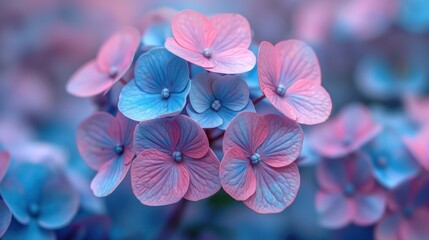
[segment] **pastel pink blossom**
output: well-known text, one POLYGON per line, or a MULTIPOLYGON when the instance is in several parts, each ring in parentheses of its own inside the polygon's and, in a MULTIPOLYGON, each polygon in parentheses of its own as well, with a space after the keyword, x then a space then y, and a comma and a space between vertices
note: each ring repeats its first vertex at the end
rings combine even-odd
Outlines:
POLYGON ((426 127, 422 129, 414 136, 409 137, 405 137, 404 142, 410 151, 411 153, 419 163, 425 170, 429 171, 429 126, 426 126, 426 127))
POLYGON ((228 74, 236 74, 250 71, 255 65, 256 59, 253 53, 248 49, 251 43, 251 30, 248 22, 245 18, 238 14, 220 14, 208 17, 198 12, 190 10, 186 10, 179 13, 173 18, 172 25, 173 38, 168 38, 165 44, 167 49, 176 55, 194 64, 202 67, 209 71, 214 72, 228 74))
POLYGON ((197 201, 208 197, 214 194, 220 189, 219 173, 219 161, 216 156, 210 148, 208 140, 202 128, 190 118, 184 115, 179 115, 171 119, 163 118, 141 122, 136 128, 135 133, 135 147, 137 158, 132 162, 131 173, 132 188, 135 195, 144 205, 155 206, 172 204, 177 202, 183 198, 193 201, 197 201))
POLYGON ((331 112, 332 105, 330 96, 321 84, 321 73, 319 64, 316 56, 312 49, 303 42, 296 40, 289 40, 277 43, 274 47, 270 42, 262 42, 260 46, 258 57, 258 73, 260 88, 269 101, 283 114, 289 118, 299 123, 311 125, 323 122, 328 118, 331 112))
POLYGON ((363 153, 355 153, 339 159, 330 159, 322 161, 318 166, 317 171, 317 178, 320 185, 320 189, 316 195, 316 209, 319 215, 321 224, 326 227, 331 228, 340 228, 352 223, 363 226, 369 225, 378 221, 383 215, 386 204, 386 200, 384 192, 375 182, 372 176, 368 156, 363 153))
POLYGON ((374 137, 380 132, 382 128, 380 124, 376 123, 372 118, 370 111, 365 106, 358 104, 352 104, 343 109, 335 118, 323 124, 318 126, 310 133, 309 137, 310 143, 319 154, 326 157, 341 157, 357 150, 374 137))
POLYGON ((140 43, 140 32, 136 29, 131 27, 127 27, 112 35, 100 48, 96 59, 90 61, 78 69, 72 76, 68 82, 66 88, 67 92, 78 97, 87 97, 96 95, 107 91, 118 81, 125 75, 132 64, 134 56, 140 43))
POLYGON ((242 112, 234 119, 226 130, 223 142, 223 148, 224 156, 220 166, 220 176, 222 187, 230 196, 239 201, 243 201, 249 208, 259 213, 277 213, 282 211, 293 202, 297 194, 300 184, 300 176, 298 168, 294 161, 297 159, 301 152, 303 140, 303 133, 301 127, 295 122, 282 116, 272 114, 261 116, 255 113, 247 112, 242 112))

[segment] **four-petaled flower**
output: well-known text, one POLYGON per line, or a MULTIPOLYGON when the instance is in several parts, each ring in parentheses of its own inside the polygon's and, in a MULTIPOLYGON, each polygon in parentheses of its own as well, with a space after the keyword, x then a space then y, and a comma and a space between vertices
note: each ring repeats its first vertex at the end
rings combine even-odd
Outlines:
POLYGON ((352 104, 344 109, 333 119, 316 127, 310 134, 309 138, 312 146, 320 155, 331 158, 341 157, 357 150, 377 135, 382 129, 381 125, 375 122, 372 118, 370 111, 362 105, 356 104, 352 104))
POLYGON ((255 55, 248 49, 251 43, 251 30, 248 22, 245 18, 238 14, 221 14, 215 15, 209 18, 200 13, 190 10, 186 10, 179 13, 173 18, 172 25, 173 38, 168 38, 164 46, 174 54, 192 63, 202 67, 209 71, 214 72, 228 74, 236 74, 249 71, 255 66, 256 60, 255 55))
POLYGON ((295 122, 282 116, 272 114, 261 116, 255 113, 247 112, 239 114, 231 123, 225 133, 223 145, 224 156, 220 168, 220 177, 222 186, 226 192, 238 201, 243 201, 250 208, 259 213, 276 213, 282 211, 293 202, 297 194, 300 184, 300 177, 298 167, 294 162, 298 157, 302 149, 303 135, 301 127, 295 122))
POLYGON ((320 216, 321 224, 326 227, 333 228, 339 228, 351 223, 363 226, 372 224, 379 220, 383 215, 386 204, 386 200, 384 192, 376 183, 373 178, 369 162, 368 155, 359 151, 337 159, 325 159, 318 165, 317 172, 317 178, 321 189, 317 192, 316 199, 316 209, 320 216))
POLYGON ((210 148, 208 140, 204 132, 200 126, 190 118, 182 114, 171 119, 164 118, 151 120, 142 122, 136 127, 134 141, 134 146, 138 157, 132 162, 131 172, 132 188, 135 195, 143 204, 153 206, 172 204, 183 198, 193 201, 204 199, 216 193, 220 188, 219 173, 219 161, 210 148))
POLYGON ((312 49, 301 41, 295 40, 289 40, 280 42, 274 46, 270 43, 265 41, 261 43, 258 56, 258 69, 259 83, 262 91, 271 103, 282 113, 289 118, 299 123, 311 125, 323 122, 329 117, 332 106, 331 100, 329 95, 321 84, 321 73, 319 64, 316 56, 312 49))
POLYGON ((96 95, 107 91, 118 81, 124 76, 132 64, 134 56, 140 43, 140 33, 136 28, 127 27, 111 36, 101 47, 95 60, 91 60, 76 71, 67 84, 66 89, 70 94, 81 97, 87 97, 96 95))
POLYGON ((143 121, 163 117, 176 115, 180 113, 186 104, 186 99, 190 89, 189 70, 187 62, 173 55, 164 48, 155 48, 139 57, 136 63, 134 79, 124 86, 120 94, 118 106, 119 110, 127 117, 137 121, 143 121))
POLYGON ((90 167, 98 172, 91 183, 91 188, 95 195, 101 197, 106 196, 113 192, 125 177, 130 167, 129 163, 134 156, 133 143, 133 132, 137 123, 125 117, 118 111, 116 117, 104 112, 97 112, 89 118, 81 123, 77 131, 77 146, 82 157, 89 167, 90 167))
POLYGON ((245 81, 238 76, 230 75, 223 76, 213 73, 199 73, 192 81, 192 86, 189 98, 190 102, 187 106, 187 113, 203 128, 213 128, 218 127, 223 130, 227 128, 232 119, 239 113, 243 111, 255 111, 253 104, 249 98, 249 92, 245 81))

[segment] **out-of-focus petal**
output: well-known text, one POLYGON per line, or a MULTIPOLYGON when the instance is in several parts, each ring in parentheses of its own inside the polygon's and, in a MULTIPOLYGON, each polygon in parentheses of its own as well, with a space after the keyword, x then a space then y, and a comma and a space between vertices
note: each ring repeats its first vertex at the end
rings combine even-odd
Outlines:
POLYGON ((260 147, 258 151, 261 155, 262 158, 265 163, 272 167, 284 167, 296 160, 301 152, 304 134, 300 126, 295 122, 287 118, 278 115, 270 114, 263 116, 269 127, 268 136, 260 147))
POLYGON ((386 214, 384 218, 376 225, 375 230, 375 239, 378 240, 400 240, 399 231, 400 224, 402 219, 400 214, 396 213, 392 213, 394 214, 386 214))
POLYGON ((104 197, 112 193, 122 181, 126 175, 131 165, 125 165, 124 158, 122 155, 114 160, 106 163, 101 167, 95 176, 91 183, 91 188, 95 196, 100 197, 104 197))
POLYGON ((365 194, 357 194, 354 198, 355 212, 353 221, 357 224, 363 226, 369 225, 377 222, 382 217, 385 210, 386 204, 386 200, 384 192, 380 189, 376 189, 373 193, 365 194))
POLYGON ((97 65, 95 61, 90 61, 78 69, 72 76, 68 82, 66 86, 67 92, 73 95, 80 97, 85 97, 94 96, 103 92, 110 88, 115 82, 115 79, 109 78, 108 74, 103 72, 97 68, 97 65))
POLYGON ((184 197, 189 200, 196 201, 206 198, 218 192, 221 187, 219 176, 219 171, 220 163, 213 151, 209 150, 203 158, 195 159, 184 157, 183 164, 188 171, 189 172, 190 180, 189 188, 187 192, 184 197))
POLYGON ((425 170, 429 171, 429 127, 426 127, 420 131, 416 136, 410 137, 404 139, 404 142, 410 151, 419 163, 425 170))
POLYGON ((0 237, 2 237, 7 230, 10 224, 12 217, 12 215, 8 207, 3 200, 0 200, 0 237))
POLYGON ((298 168, 296 164, 292 163, 285 167, 277 168, 273 168, 267 165, 262 160, 259 164, 253 167, 256 179, 256 189, 255 194, 245 201, 243 202, 251 209, 259 213, 277 213, 282 211, 293 202, 297 194, 300 184, 300 176, 298 168))
POLYGON ((244 150, 248 154, 254 154, 257 148, 261 145, 268 135, 269 127, 266 121, 256 113, 248 112, 243 112, 238 115, 230 124, 230 125, 226 131, 225 136, 223 140, 223 152, 226 152, 230 149, 234 147, 239 147, 244 150))
POLYGON ((318 191, 316 195, 316 209, 319 214, 321 224, 326 227, 333 228, 337 229, 343 227, 349 223, 350 223, 353 209, 351 208, 350 204, 345 196, 341 193, 326 193, 322 191, 318 191))
POLYGON ((10 158, 10 154, 6 151, 4 151, 0 150, 0 182, 3 179, 6 173, 9 166, 10 158))
POLYGON ((132 188, 135 195, 143 204, 151 206, 157 206, 166 205, 178 202, 185 195, 188 190, 190 182, 190 176, 184 165, 176 162, 168 155, 157 150, 152 149, 150 150, 146 150, 139 154, 132 164, 131 171, 132 188))
POLYGON ((257 186, 256 177, 252 166, 251 165, 250 161, 245 154, 241 149, 237 147, 233 147, 228 150, 225 154, 221 162, 220 167, 220 179, 223 189, 230 195, 235 199, 239 201, 243 201, 247 199, 255 193, 257 186))
POLYGON ((429 235, 429 228, 427 227, 427 223, 429 219, 429 210, 423 207, 423 208, 416 209, 413 215, 410 219, 404 219, 400 225, 399 228, 399 235, 401 239, 412 240, 422 240, 426 239, 429 235))
POLYGON ((209 149, 209 143, 206 135, 201 127, 194 121, 190 118, 184 115, 179 115, 173 119, 177 125, 180 131, 180 135, 179 140, 176 147, 176 150, 181 152, 184 155, 193 158, 200 158, 206 155, 206 154, 209 149))

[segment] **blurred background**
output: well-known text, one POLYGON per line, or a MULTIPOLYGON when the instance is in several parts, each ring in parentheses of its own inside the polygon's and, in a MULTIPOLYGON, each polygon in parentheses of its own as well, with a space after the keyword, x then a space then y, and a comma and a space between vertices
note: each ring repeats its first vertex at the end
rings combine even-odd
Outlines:
MULTIPOLYGON (((321 64, 323 84, 331 95, 333 102, 333 117, 342 108, 351 102, 361 102, 400 129, 407 128, 408 118, 403 101, 406 96, 425 96, 429 89, 429 0, 266 0, 262 1, 242 0, 157 0, 16 0, 12 1, 0 0, 0 144, 11 153, 13 159, 25 158, 38 159, 63 166, 80 195, 79 211, 70 225, 55 231, 59 239, 69 239, 101 239, 152 239, 165 229, 165 224, 174 213, 176 206, 156 207, 145 207, 133 196, 128 176, 116 191, 106 198, 94 198, 88 186, 95 173, 84 164, 76 148, 75 135, 78 124, 110 100, 103 98, 79 98, 68 95, 65 90, 65 84, 76 69, 95 56, 101 43, 117 30, 126 25, 132 25, 144 32, 146 28, 145 16, 152 11, 161 8, 169 8, 174 10, 193 9, 209 15, 219 13, 240 13, 249 20, 252 30, 255 44, 265 40, 273 43, 292 38, 300 39, 313 46, 321 64), (85 231, 95 232, 85 238, 78 238, 76 234, 85 231)), ((318 187, 313 164, 318 159, 309 157, 301 167, 301 187, 294 203, 281 214, 269 215, 257 214, 241 203, 235 201, 222 191, 207 200, 188 203, 181 218, 175 223, 172 235, 175 239, 286 239, 290 240, 323 239, 373 239, 374 226, 363 227, 352 225, 333 231, 321 226, 314 205, 315 195, 318 187)), ((10 231, 19 231, 21 225, 13 219, 10 231)), ((150 30, 145 37, 150 40, 150 30)))

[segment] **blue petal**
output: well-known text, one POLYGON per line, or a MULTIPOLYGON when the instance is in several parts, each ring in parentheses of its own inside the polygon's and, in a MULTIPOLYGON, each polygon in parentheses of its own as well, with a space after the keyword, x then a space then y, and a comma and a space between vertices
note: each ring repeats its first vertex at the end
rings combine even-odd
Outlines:
POLYGON ((0 237, 2 237, 8 228, 10 224, 12 215, 8 207, 3 200, 0 200, 0 237))
POLYGON ((219 78, 215 80, 212 84, 212 88, 216 99, 220 100, 222 106, 226 107, 234 111, 239 111, 245 107, 248 103, 249 99, 249 93, 247 85, 243 79, 238 76, 231 75, 227 75, 219 78))
POLYGON ((214 111, 212 109, 208 109, 205 111, 201 113, 196 112, 189 103, 186 108, 188 115, 193 119, 203 128, 215 128, 221 125, 223 122, 222 118, 214 111))
POLYGON ((163 23, 156 23, 151 26, 146 30, 144 35, 142 39, 143 44, 149 46, 163 46, 165 42, 168 37, 172 36, 171 24, 169 23, 161 22, 163 23))
POLYGON ((255 109, 253 104, 252 101, 248 100, 248 102, 244 109, 243 109, 239 111, 234 111, 229 109, 225 107, 221 107, 217 113, 221 117, 223 121, 222 125, 219 126, 220 129, 225 130, 229 125, 232 120, 241 112, 255 112, 255 109))
POLYGON ((142 122, 136 127, 134 135, 134 148, 137 155, 146 150, 153 149, 157 149, 157 150, 167 154, 170 154, 175 151, 175 148, 179 139, 180 132, 177 124, 170 119, 163 118, 161 119, 151 120, 142 122))
POLYGON ((95 196, 100 197, 104 197, 112 193, 118 186, 122 181, 126 175, 131 165, 129 164, 125 166, 124 157, 123 155, 107 163, 101 167, 94 178, 91 183, 91 188, 95 196))
POLYGON ((219 75, 212 73, 199 73, 192 81, 192 88, 189 97, 192 107, 196 112, 201 113, 209 109, 212 103, 215 99, 212 90, 212 82, 216 79, 220 77, 219 75))
POLYGON ((32 221, 27 225, 22 227, 14 231, 8 231, 5 235, 4 239, 25 240, 31 239, 38 240, 55 240, 56 238, 55 233, 52 231, 43 229, 38 225, 36 221, 32 221))
POLYGON ((176 57, 172 59, 171 59, 168 64, 166 69, 167 73, 166 79, 164 80, 167 87, 170 91, 170 92, 179 93, 184 91, 187 86, 188 86, 190 81, 189 78, 189 70, 187 62, 180 58, 176 57))

